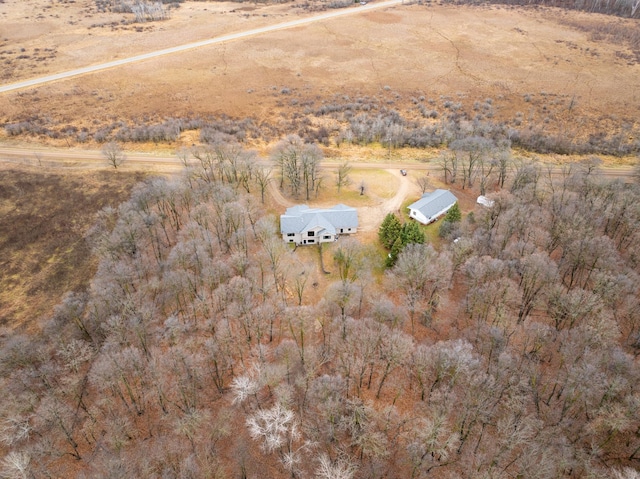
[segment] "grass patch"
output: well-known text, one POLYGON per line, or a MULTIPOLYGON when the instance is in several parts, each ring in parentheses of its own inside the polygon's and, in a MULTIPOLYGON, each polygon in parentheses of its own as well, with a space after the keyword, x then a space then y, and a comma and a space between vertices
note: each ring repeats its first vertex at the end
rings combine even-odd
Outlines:
POLYGON ((438 251, 442 245, 443 241, 439 235, 439 231, 440 225, 443 219, 441 218, 435 222, 428 225, 421 225, 421 229, 425 235, 425 242, 432 244, 438 251))
POLYGON ((401 218, 399 219, 403 222, 409 221, 413 221, 414 220, 410 218, 409 213, 408 206, 415 202, 420 197, 413 198, 409 197, 409 198, 405 200, 402 204, 400 208, 401 214, 401 218))
POLYGON ((385 266, 385 262, 389 252, 386 248, 384 248, 378 239, 377 239, 369 244, 371 258, 377 260, 374 264, 373 272, 374 278, 375 276, 380 283, 383 280, 385 272, 389 269, 385 266))
MULTIPOLYGON (((418 222, 422 231, 425 235, 425 241, 433 245, 436 249, 440 249, 444 241, 439 236, 439 230, 443 217, 442 217, 434 222, 427 225, 424 225, 418 222)), ((400 218, 402 222, 416 221, 409 216, 408 206, 416 201, 418 197, 408 199, 402 204, 401 209, 402 218, 400 218)))
MULTIPOLYGON (((382 200, 394 197, 399 185, 399 180, 389 172, 383 170, 361 169, 354 168, 349 175, 351 181, 349 185, 343 186, 339 193, 335 184, 335 170, 324 170, 324 187, 320 190, 318 195, 312 194, 309 200, 305 199, 303 193, 298 200, 290 198, 298 203, 323 204, 334 204, 343 203, 354 207, 371 206, 376 205, 382 200), (364 194, 360 195, 360 185, 364 181, 365 189, 364 194)), ((288 193, 284 190, 283 194, 288 193)))
POLYGON ((365 184, 365 195, 369 192, 382 199, 388 199, 393 197, 397 192, 399 185, 399 180, 389 172, 384 170, 380 170, 362 169, 354 168, 350 174, 353 182, 351 188, 355 187, 359 193, 359 186, 363 180, 365 184))

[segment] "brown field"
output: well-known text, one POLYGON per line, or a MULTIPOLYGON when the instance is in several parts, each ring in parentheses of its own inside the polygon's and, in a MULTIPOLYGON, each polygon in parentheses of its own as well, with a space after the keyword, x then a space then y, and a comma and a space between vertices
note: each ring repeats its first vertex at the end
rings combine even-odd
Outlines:
MULTIPOLYGON (((441 110, 445 101, 451 101, 471 112, 474 102, 490 100, 493 121, 511 120, 518 115, 523 122, 570 136, 605 131, 620 131, 636 124, 640 101, 637 85, 640 69, 628 44, 611 42, 603 35, 597 42, 574 26, 614 24, 626 28, 637 28, 637 22, 610 17, 558 10, 497 7, 465 7, 404 5, 283 30, 158 58, 20 91, 0 95, 0 124, 37 116, 53 124, 82 126, 113 121, 135 121, 225 114, 237 118, 251 117, 278 127, 311 106, 318 107, 324 102, 369 97, 390 108, 411 112, 416 98, 441 110)), ((2 83, 8 83, 116 59, 309 15, 295 3, 272 6, 226 3, 185 2, 166 21, 140 24, 123 24, 124 14, 98 13, 92 0, 80 0, 72 4, 39 0, 5 0, 1 8, 0 60, 3 64, 2 83)), ((190 145, 195 138, 187 133, 181 143, 190 145)))
POLYGON ((0 272, 0 330, 18 327, 28 328, 33 327, 41 316, 49 314, 65 292, 84 290, 95 273, 96 262, 84 237, 88 229, 95 222, 95 214, 105 206, 115 206, 128 198, 133 185, 142 179, 142 175, 109 171, 61 173, 23 166, 18 169, 0 168, 0 272))

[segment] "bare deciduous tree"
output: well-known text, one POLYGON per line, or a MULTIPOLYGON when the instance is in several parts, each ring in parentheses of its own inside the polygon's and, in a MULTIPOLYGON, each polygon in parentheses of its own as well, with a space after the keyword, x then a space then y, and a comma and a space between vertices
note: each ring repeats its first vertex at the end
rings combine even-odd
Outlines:
POLYGON ((261 201, 264 205, 265 198, 265 194, 272 179, 271 175, 272 171, 270 168, 265 168, 257 167, 254 173, 254 178, 257 185, 260 191, 261 197, 261 201))
POLYGON ((322 454, 318 460, 319 464, 315 474, 318 479, 352 479, 357 471, 357 467, 354 464, 344 457, 339 457, 335 460, 333 460, 326 454, 322 454))
POLYGON ((24 452, 10 451, 0 464, 1 466, 0 472, 2 476, 8 479, 26 479, 30 476, 29 471, 29 467, 31 460, 31 458, 28 453, 24 452))
POLYGON ((349 174, 352 168, 348 161, 344 161, 346 162, 341 163, 338 168, 336 174, 336 185, 339 194, 342 187, 350 184, 349 174))
POLYGON ((403 364, 413 350, 413 341, 411 337, 399 331, 388 331, 381 336, 381 340, 379 344, 379 350, 381 369, 378 388, 375 397, 380 398, 381 392, 384 384, 390 373, 396 368, 403 364))
POLYGON ((323 155, 320 149, 315 145, 304 143, 301 138, 296 135, 290 135, 277 144, 272 154, 273 159, 280 171, 280 187, 283 188, 285 181, 288 183, 292 197, 298 197, 303 190, 308 201, 312 192, 317 192, 322 182, 320 163, 323 155))
POLYGON ((249 417, 246 422, 252 438, 260 441, 262 450, 267 453, 278 452, 280 460, 285 468, 292 473, 292 477, 295 477, 294 473, 299 463, 298 450, 296 443, 301 437, 299 426, 294 412, 278 402, 270 409, 264 409, 257 411, 254 415, 249 417))
POLYGON ((130 10, 136 16, 136 22, 140 22, 164 20, 167 17, 162 2, 157 1, 155 2, 151 2, 147 0, 134 0, 130 6, 130 10))
POLYGON ((244 375, 240 376, 236 376, 231 383, 231 389, 233 396, 233 402, 242 404, 245 401, 250 397, 255 395, 259 389, 259 384, 257 380, 249 375, 244 375))
POLYGON ((410 243, 401 251, 396 264, 390 274, 390 281, 401 290, 405 298, 410 317, 413 331, 416 312, 422 311, 422 320, 423 324, 429 324, 431 317, 437 306, 439 293, 449 285, 452 273, 452 264, 449 252, 437 253, 431 245, 427 244, 410 243))
POLYGON ((411 474, 411 478, 421 477, 420 473, 423 469, 427 472, 434 468, 447 462, 458 446, 459 436, 447 422, 447 418, 443 412, 436 411, 432 417, 422 418, 415 422, 411 430, 412 437, 407 447, 412 467, 411 474))
POLYGON ((427 190, 431 188, 431 184, 429 176, 425 175, 424 175, 417 177, 416 182, 420 189, 423 194, 426 193, 427 190))
POLYGON ((455 151, 444 151, 440 156, 439 162, 442 170, 445 184, 452 184, 456 183, 459 168, 460 164, 460 161, 455 151))
POLYGON ((126 156, 123 151, 121 147, 118 143, 114 142, 109 142, 104 145, 102 149, 102 155, 108 164, 110 166, 116 169, 122 165, 126 160, 126 156))
POLYGON ((189 166, 190 151, 188 148, 184 147, 180 147, 180 148, 176 150, 176 156, 181 163, 185 168, 188 168, 189 166))
POLYGON ((474 185, 475 179, 479 170, 480 164, 484 162, 495 148, 494 143, 490 140, 480 137, 468 137, 462 139, 456 140, 451 143, 450 148, 453 152, 454 157, 459 160, 461 164, 461 171, 463 176, 462 183, 462 189, 466 187, 470 188, 474 185))

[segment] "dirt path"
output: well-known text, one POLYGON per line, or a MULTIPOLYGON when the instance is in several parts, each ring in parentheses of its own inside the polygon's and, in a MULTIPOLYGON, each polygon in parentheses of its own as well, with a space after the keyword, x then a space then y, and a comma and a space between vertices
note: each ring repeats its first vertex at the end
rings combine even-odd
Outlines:
POLYGON ((268 189, 274 201, 281 206, 288 208, 293 206, 296 204, 291 201, 286 199, 282 194, 280 190, 275 181, 270 181, 269 184, 268 189))
POLYGON ((402 176, 398 169, 386 169, 386 171, 400 179, 400 184, 396 193, 393 197, 385 201, 378 205, 366 207, 358 208, 358 212, 360 225, 359 229, 363 231, 375 231, 379 226, 386 215, 393 212, 399 212, 402 205, 409 195, 418 193, 418 187, 410 180, 408 176, 402 176))

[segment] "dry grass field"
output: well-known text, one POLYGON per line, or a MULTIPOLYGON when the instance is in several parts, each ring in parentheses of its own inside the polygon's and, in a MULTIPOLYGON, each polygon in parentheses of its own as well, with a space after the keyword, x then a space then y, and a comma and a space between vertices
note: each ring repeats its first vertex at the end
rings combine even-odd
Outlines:
MULTIPOLYGON (((406 5, 358 14, 183 52, 24 90, 0 95, 0 125, 35 117, 53 125, 83 127, 115 121, 158 121, 170 117, 177 118, 227 115, 236 118, 253 117, 257 124, 283 125, 312 108, 347 98, 374 98, 380 104, 403 111, 415 111, 415 99, 440 110, 447 101, 471 112, 479 103, 494 121, 518 121, 569 136, 606 131, 634 131, 640 98, 637 87, 640 70, 631 47, 606 35, 594 37, 576 26, 615 25, 622 29, 637 28, 637 21, 559 10, 498 7, 457 7, 437 5, 406 5)), ((149 23, 125 23, 124 14, 98 13, 94 1, 54 2, 43 0, 5 0, 0 9, 0 61, 3 65, 1 81, 5 84, 236 32, 295 19, 310 14, 295 2, 271 6, 237 3, 186 2, 171 11, 169 20, 149 23)), ((190 144, 196 139, 187 133, 178 143, 190 144)))
POLYGON ((0 170, 0 273, 0 330, 17 328, 33 328, 41 316, 49 314, 65 292, 84 290, 95 273, 96 262, 84 237, 95 220, 95 214, 105 206, 116 206, 127 199, 134 184, 143 179, 142 175, 107 171, 89 172, 49 171, 45 168, 21 167, 17 170, 2 166, 0 170))

